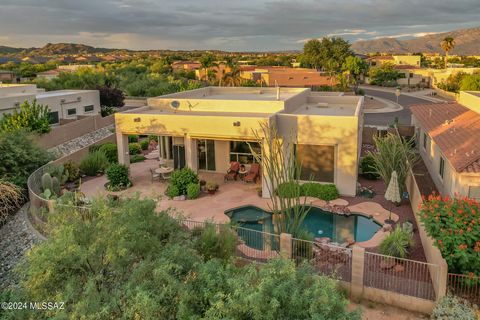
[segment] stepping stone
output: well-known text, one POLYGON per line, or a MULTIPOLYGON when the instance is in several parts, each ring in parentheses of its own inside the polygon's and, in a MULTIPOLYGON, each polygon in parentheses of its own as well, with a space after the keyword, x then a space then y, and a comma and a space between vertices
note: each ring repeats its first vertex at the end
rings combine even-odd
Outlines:
POLYGON ((349 204, 350 203, 346 200, 339 198, 338 199, 332 200, 328 202, 330 206, 331 205, 344 206, 348 206, 349 204))

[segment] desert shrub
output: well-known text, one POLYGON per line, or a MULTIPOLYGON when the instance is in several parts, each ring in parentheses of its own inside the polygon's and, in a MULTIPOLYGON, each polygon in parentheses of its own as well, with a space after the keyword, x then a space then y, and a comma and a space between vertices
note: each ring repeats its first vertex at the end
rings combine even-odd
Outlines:
POLYGON ((114 191, 121 190, 131 186, 131 182, 129 178, 129 169, 127 166, 119 164, 112 164, 106 171, 107 178, 109 182, 108 183, 108 189, 114 191))
POLYGON ((105 154, 110 163, 117 163, 118 161, 118 154, 117 145, 114 143, 106 143, 102 145, 101 145, 99 149, 101 151, 105 154))
POLYGON ((357 95, 365 96, 365 90, 362 88, 361 88, 357 90, 357 95))
POLYGON ((100 148, 104 145, 102 144, 92 144, 94 145, 90 145, 88 149, 90 154, 91 153, 92 153, 96 151, 100 150, 100 148))
POLYGON ((77 180, 80 176, 80 170, 77 164, 70 160, 66 163, 64 165, 65 172, 67 172, 68 173, 67 182, 72 182, 77 180))
POLYGON ((128 142, 131 143, 137 143, 139 139, 139 136, 137 135, 129 135, 128 138, 128 142))
POLYGON ((227 225, 219 225, 217 230, 217 226, 213 224, 207 224, 203 230, 201 231, 196 243, 196 250, 203 256, 205 260, 209 260, 213 258, 217 258, 227 262, 234 254, 236 246, 237 236, 235 232, 227 225))
POLYGON ((181 195, 181 194, 178 187, 174 185, 169 185, 166 190, 165 193, 169 198, 173 198, 178 196, 181 195))
POLYGON ((12 114, 6 113, 3 116, 0 120, 0 131, 15 131, 21 129, 41 134, 50 132, 51 128, 50 121, 50 110, 48 106, 37 104, 36 100, 30 103, 30 102, 26 100, 21 104, 19 109, 15 109, 12 114))
POLYGON ((314 197, 327 201, 333 200, 339 198, 339 193, 335 185, 333 184, 306 183, 301 186, 301 194, 305 196, 314 197))
POLYGON ((366 155, 361 161, 361 166, 362 176, 370 180, 376 180, 380 178, 379 174, 378 174, 375 166, 375 162, 374 158, 370 155, 366 155))
POLYGON ((452 295, 447 295, 440 300, 436 305, 431 315, 431 319, 440 320, 448 320, 452 319, 459 320, 473 320, 477 319, 475 314, 475 310, 471 307, 469 303, 464 300, 452 295))
POLYGON ((149 135, 148 138, 149 143, 150 141, 154 141, 158 143, 158 136, 154 135, 149 135))
POLYGON ((448 265, 449 272, 467 274, 471 272, 478 276, 480 275, 480 225, 478 218, 480 205, 477 201, 466 198, 451 198, 447 196, 443 197, 439 195, 429 195, 423 202, 420 208, 420 213, 419 217, 424 224, 427 234, 434 239, 434 245, 438 247, 448 265))
POLYGON ((407 258, 410 252, 410 249, 414 246, 414 242, 412 233, 397 226, 388 236, 384 238, 380 245, 379 249, 382 254, 399 258, 407 258))
POLYGON ((9 216, 13 214, 20 208, 23 203, 24 197, 23 197, 21 188, 20 188, 12 183, 5 181, 0 180, 0 227, 4 224, 9 216))
POLYGON ((128 148, 129 146, 129 154, 131 155, 140 154, 141 152, 141 147, 139 143, 129 143, 128 148))
POLYGON ((188 199, 197 199, 200 194, 200 185, 197 183, 191 183, 187 185, 187 194, 186 194, 188 199))
POLYGON ((294 182, 288 182, 280 184, 277 188, 276 191, 279 196, 279 197, 286 198, 292 198, 301 196, 302 191, 301 187, 298 183, 294 182))
POLYGON ((3 180, 8 181, 24 189, 26 188, 28 178, 36 169, 45 164, 52 159, 53 156, 39 146, 33 141, 28 133, 21 131, 5 132, 0 133, 0 176, 3 180))
POLYGON ((193 170, 187 167, 180 169, 174 171, 171 176, 170 182, 170 186, 174 186, 177 188, 180 195, 186 195, 187 193, 187 186, 192 183, 198 184, 199 181, 198 176, 193 170))
POLYGON ((130 158, 130 163, 134 163, 141 162, 145 160, 146 160, 145 156, 137 154, 136 155, 132 155, 130 158))
POLYGON ((88 154, 81 162, 79 167, 82 172, 89 176, 95 176, 99 173, 103 173, 107 168, 109 166, 109 162, 106 156, 102 151, 96 151, 88 154))
POLYGON ((141 149, 144 150, 148 150, 149 145, 150 141, 148 140, 142 140, 140 143, 141 149))

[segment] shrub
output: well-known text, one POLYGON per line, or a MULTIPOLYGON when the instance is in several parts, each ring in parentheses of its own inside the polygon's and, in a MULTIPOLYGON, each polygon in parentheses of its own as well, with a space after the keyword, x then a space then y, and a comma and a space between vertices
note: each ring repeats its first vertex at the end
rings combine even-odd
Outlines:
POLYGON ((455 296, 451 295, 447 295, 440 300, 435 307, 431 315, 431 319, 440 320, 448 320, 452 319, 459 320, 473 320, 477 319, 475 314, 475 310, 470 306, 468 302, 455 296))
POLYGON ((91 153, 92 153, 96 151, 100 150, 100 148, 104 145, 102 144, 92 144, 94 145, 90 145, 88 149, 90 154, 91 153))
POLYGON ((207 182, 206 185, 206 189, 209 191, 214 191, 218 190, 219 186, 216 182, 207 182))
POLYGON ((327 201, 333 200, 338 198, 339 196, 338 190, 334 184, 307 183, 306 183, 301 186, 301 194, 305 196, 314 197, 327 201))
POLYGON ((131 186, 131 182, 129 178, 129 169, 127 166, 119 164, 112 164, 106 171, 107 178, 109 182, 108 183, 108 189, 114 191, 122 190, 131 186))
POLYGON ((96 151, 88 154, 81 162, 79 167, 82 172, 89 176, 95 176, 99 173, 104 172, 109 165, 109 161, 104 153, 100 151, 96 151))
POLYGON ((443 197, 433 194, 424 200, 420 208, 420 219, 424 224, 427 234, 434 239, 434 243, 439 249, 448 265, 449 272, 467 274, 471 272, 478 276, 480 275, 480 261, 479 257, 480 247, 480 224, 478 221, 479 210, 480 204, 472 199, 464 198, 451 198, 447 196, 443 197))
POLYGON ((413 237, 412 233, 397 226, 388 236, 384 238, 380 245, 379 249, 382 254, 399 258, 405 258, 409 255, 411 247, 413 247, 414 243, 413 237))
POLYGON ((142 140, 140 143, 142 151, 143 150, 148 150, 149 145, 150 141, 148 140, 142 140))
POLYGON ((173 198, 178 196, 181 195, 181 194, 178 187, 174 185, 169 185, 166 190, 165 193, 169 198, 173 198))
POLYGON ((138 154, 141 153, 141 147, 139 143, 129 143, 129 154, 132 155, 138 154))
POLYGON ((68 173, 67 182, 73 182, 77 180, 80 176, 80 170, 77 164, 70 160, 66 163, 64 165, 65 172, 67 172, 68 173))
POLYGON ((21 188, 9 182, 0 180, 0 227, 4 224, 9 216, 13 214, 20 208, 23 203, 24 198, 21 191, 21 188))
POLYGON ((170 182, 170 186, 174 186, 178 189, 179 195, 186 195, 187 193, 187 186, 192 183, 198 184, 197 183, 199 182, 198 175, 191 169, 187 167, 180 169, 173 172, 171 176, 170 182))
POLYGON ((237 236, 228 225, 219 225, 219 232, 217 232, 217 227, 213 224, 207 224, 203 230, 197 240, 196 247, 197 251, 203 256, 205 261, 209 260, 213 258, 217 258, 226 262, 234 255, 236 247, 237 236))
POLYGON ((365 96, 365 90, 362 88, 361 88, 357 90, 357 95, 365 96))
POLYGON ((130 163, 134 163, 141 162, 145 160, 146 160, 145 156, 137 154, 136 155, 132 155, 130 158, 130 163))
POLYGON ((200 194, 200 185, 197 183, 190 183, 187 187, 187 198, 190 199, 197 199, 200 194))
POLYGON ((361 166, 362 176, 370 180, 376 180, 380 178, 379 174, 378 174, 375 166, 375 162, 374 158, 370 155, 366 155, 361 161, 361 166))
POLYGON ((99 149, 101 151, 105 154, 110 163, 117 163, 118 161, 118 154, 117 145, 114 143, 106 143, 102 145, 101 145, 99 149))
POLYGON ((137 135, 129 135, 128 138, 128 142, 130 143, 134 143, 138 142, 139 138, 139 136, 137 135))
POLYGON ((288 182, 280 184, 277 188, 276 191, 279 196, 279 197, 286 198, 292 198, 301 196, 302 192, 301 187, 298 183, 294 182, 288 182))
POLYGON ((5 113, 0 121, 0 131, 15 131, 19 129, 23 129, 41 134, 50 132, 51 128, 50 122, 51 118, 50 114, 50 110, 48 106, 37 104, 36 99, 31 103, 26 100, 20 106, 19 110, 15 109, 12 114, 5 113))
POLYGON ((158 136, 154 135, 149 135, 148 138, 149 143, 150 141, 154 141, 158 143, 158 136))

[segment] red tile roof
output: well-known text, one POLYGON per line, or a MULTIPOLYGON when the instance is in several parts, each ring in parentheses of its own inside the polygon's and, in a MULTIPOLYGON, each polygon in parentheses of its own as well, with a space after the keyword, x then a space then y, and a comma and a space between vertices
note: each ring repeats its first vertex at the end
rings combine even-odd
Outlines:
POLYGON ((425 104, 412 106, 411 110, 416 119, 420 122, 421 126, 425 129, 457 172, 472 173, 480 173, 480 115, 458 103, 441 103, 439 104, 425 104))

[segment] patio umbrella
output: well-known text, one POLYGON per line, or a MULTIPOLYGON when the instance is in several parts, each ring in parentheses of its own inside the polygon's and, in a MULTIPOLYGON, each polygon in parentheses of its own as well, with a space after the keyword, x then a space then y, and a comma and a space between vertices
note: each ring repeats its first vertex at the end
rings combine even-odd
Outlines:
MULTIPOLYGON (((394 203, 398 203, 401 202, 400 191, 398 181, 398 177, 396 171, 392 171, 391 178, 389 184, 385 193, 385 199, 394 203)), ((390 207, 390 212, 389 219, 384 222, 391 223, 392 225, 393 221, 391 218, 391 209, 390 207)))

